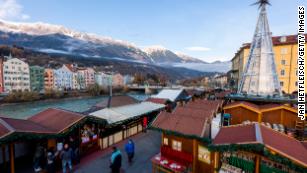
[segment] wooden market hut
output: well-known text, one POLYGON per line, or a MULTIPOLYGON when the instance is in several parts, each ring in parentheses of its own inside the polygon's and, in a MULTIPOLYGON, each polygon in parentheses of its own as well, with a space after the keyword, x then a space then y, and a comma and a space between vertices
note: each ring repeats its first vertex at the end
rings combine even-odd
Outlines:
POLYGON ((307 127, 306 121, 302 121, 297 115, 297 108, 290 106, 286 104, 266 104, 258 105, 250 102, 242 101, 236 101, 226 105, 223 109, 224 109, 224 121, 229 122, 225 125, 234 125, 243 123, 249 121, 251 122, 268 123, 271 125, 280 125, 284 126, 286 132, 292 133, 296 133, 298 137, 302 137, 305 133, 305 127, 307 127))
POLYGON ((144 121, 148 122, 150 123, 156 116, 159 112, 165 108, 165 104, 160 104, 149 102, 139 102, 141 103, 131 104, 123 106, 107 108, 91 113, 90 112, 90 117, 98 119, 106 120, 107 124, 105 128, 100 135, 100 144, 101 150, 108 147, 123 140, 144 130, 144 121))
MULTIPOLYGON (((6 167, 7 156, 6 155, 7 152, 6 147, 8 147, 9 154, 10 168, 10 172, 13 173, 15 172, 15 158, 18 157, 19 157, 18 152, 15 152, 15 148, 30 142, 32 147, 39 143, 43 142, 47 144, 45 147, 48 148, 52 147, 56 148, 56 143, 58 138, 62 138, 69 135, 73 132, 78 130, 79 125, 86 119, 84 115, 73 112, 60 109, 49 108, 27 119, 17 119, 5 117, 0 117, 0 143, 2 146, 2 158, 4 167, 6 167)), ((25 155, 32 154, 26 152, 31 152, 31 150, 26 149, 22 147, 25 155)), ((29 161, 29 159, 26 160, 29 161)))
POLYGON ((241 173, 243 171, 247 172, 264 173, 278 172, 283 173, 289 172, 294 173, 300 173, 307 172, 307 153, 306 142, 302 142, 270 128, 259 123, 252 123, 254 124, 236 125, 222 128, 214 140, 210 150, 217 152, 218 168, 219 166, 220 171, 241 173))
POLYGON ((213 172, 214 168, 215 168, 213 162, 214 154, 209 151, 207 147, 210 142, 211 121, 221 105, 220 101, 199 100, 194 102, 190 102, 183 106, 177 106, 175 110, 171 113, 167 112, 161 112, 153 122, 151 128, 162 132, 162 141, 160 153, 152 158, 153 169, 153 173, 162 172, 168 173, 177 172, 175 173, 184 172, 189 172, 193 173, 204 172, 213 172), (168 160, 166 164, 160 162, 164 160, 168 160))

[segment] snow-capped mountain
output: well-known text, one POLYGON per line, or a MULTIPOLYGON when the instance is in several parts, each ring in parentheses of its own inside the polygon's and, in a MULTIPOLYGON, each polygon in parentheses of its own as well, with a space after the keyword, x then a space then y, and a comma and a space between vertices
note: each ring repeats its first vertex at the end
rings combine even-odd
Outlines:
POLYGON ((182 53, 178 53, 172 52, 173 51, 167 49, 162 46, 158 45, 154 45, 156 46, 152 46, 144 48, 143 51, 147 53, 148 57, 150 57, 153 62, 159 64, 167 64, 178 63, 182 63, 191 62, 189 63, 195 62, 202 63, 204 62, 200 60, 183 54, 182 53))
MULTIPOLYGON (((181 53, 172 52, 172 51, 161 46, 153 46, 142 49, 131 43, 124 41, 89 33, 80 32, 58 25, 54 25, 40 22, 36 23, 23 23, 11 22, 0 20, 0 44, 9 45, 16 45, 31 50, 53 54, 64 54, 87 58, 91 58, 115 60, 146 63, 157 65, 177 66, 186 67, 184 64, 192 63, 197 65, 202 64, 208 64, 200 60, 181 53)), ((206 71, 206 69, 197 69, 195 70, 206 71)))
POLYGON ((93 34, 91 34, 75 31, 62 26, 43 23, 21 23, 7 22, 2 20, 0 23, 0 44, 15 45, 22 46, 26 48, 49 53, 61 53, 68 54, 77 55, 85 57, 94 57, 117 58, 121 59, 138 61, 147 63, 151 62, 150 58, 140 49, 131 43, 126 42, 121 40, 116 40, 109 37, 104 37, 93 34))

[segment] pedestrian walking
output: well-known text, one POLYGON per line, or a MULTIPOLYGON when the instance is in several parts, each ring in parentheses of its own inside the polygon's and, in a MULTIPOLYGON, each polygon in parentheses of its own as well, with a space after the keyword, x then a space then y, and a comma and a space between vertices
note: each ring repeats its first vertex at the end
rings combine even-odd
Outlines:
POLYGON ((64 148, 61 152, 61 153, 60 157, 62 161, 62 165, 63 173, 66 173, 67 166, 67 164, 71 173, 72 171, 72 162, 73 152, 71 147, 67 144, 66 145, 65 143, 64 148))
POLYGON ((131 139, 129 139, 125 146, 125 150, 127 154, 129 164, 133 163, 132 162, 132 160, 134 156, 134 152, 135 148, 134 143, 131 139))
POLYGON ((117 147, 113 147, 113 150, 110 161, 111 162, 110 166, 111 170, 112 173, 120 173, 121 164, 122 160, 122 156, 120 151, 121 150, 117 149, 117 147))

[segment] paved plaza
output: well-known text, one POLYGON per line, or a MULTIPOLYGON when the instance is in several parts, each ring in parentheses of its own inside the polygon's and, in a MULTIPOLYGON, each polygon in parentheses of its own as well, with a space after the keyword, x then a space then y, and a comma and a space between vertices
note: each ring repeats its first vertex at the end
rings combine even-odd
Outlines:
MULTIPOLYGON (((135 136, 131 138, 135 143, 135 155, 133 163, 129 167, 126 155, 124 151, 124 147, 126 140, 121 142, 116 145, 121 151, 123 156, 122 165, 122 173, 148 173, 152 172, 151 162, 150 160, 155 154, 159 153, 161 141, 160 133, 153 131, 147 131, 147 133, 142 133, 135 136)), ((109 166, 112 149, 108 147, 108 149, 97 152, 83 158, 80 165, 76 167, 75 173, 109 173, 110 171, 109 166)))

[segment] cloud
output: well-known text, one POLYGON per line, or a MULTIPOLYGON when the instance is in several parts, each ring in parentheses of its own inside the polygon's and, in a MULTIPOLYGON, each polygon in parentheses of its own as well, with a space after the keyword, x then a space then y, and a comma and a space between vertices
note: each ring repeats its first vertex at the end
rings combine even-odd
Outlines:
POLYGON ((189 51, 203 51, 201 52, 205 51, 209 51, 212 49, 205 47, 197 46, 193 46, 191 47, 186 47, 185 49, 189 51))
POLYGON ((16 0, 0 0, 0 19, 11 20, 26 20, 30 18, 31 17, 27 14, 24 14, 23 11, 23 6, 19 4, 16 0))

